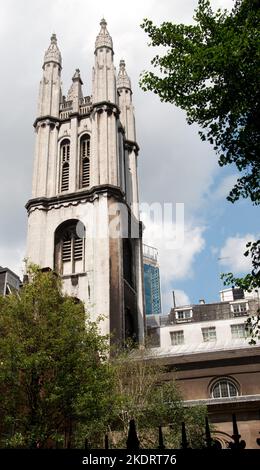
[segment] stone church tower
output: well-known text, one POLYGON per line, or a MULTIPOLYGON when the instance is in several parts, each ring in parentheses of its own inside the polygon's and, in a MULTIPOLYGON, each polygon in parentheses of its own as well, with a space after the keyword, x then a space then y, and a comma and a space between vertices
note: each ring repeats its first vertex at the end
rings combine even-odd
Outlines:
POLYGON ((138 147, 136 140, 131 84, 125 68, 125 63, 121 59, 117 78, 113 61, 113 44, 104 19, 100 22, 101 28, 95 43, 95 62, 93 70, 92 96, 83 96, 81 73, 76 68, 67 97, 62 95, 61 86, 62 61, 55 34, 51 38, 51 43, 44 56, 43 75, 40 85, 38 107, 38 116, 34 124, 36 137, 32 198, 27 202, 28 220, 27 259, 45 268, 50 268, 61 274, 65 292, 83 301, 93 320, 102 314, 101 330, 103 334, 111 333, 116 340, 122 341, 128 337, 134 337, 142 344, 144 334, 143 307, 142 227, 139 218, 137 168, 138 147))

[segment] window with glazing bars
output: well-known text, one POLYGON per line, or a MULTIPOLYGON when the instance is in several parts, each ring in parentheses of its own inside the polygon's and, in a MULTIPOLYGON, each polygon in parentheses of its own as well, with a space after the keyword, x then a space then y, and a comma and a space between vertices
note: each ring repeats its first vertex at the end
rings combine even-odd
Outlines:
POLYGON ((238 396, 239 393, 237 388, 234 383, 228 380, 220 380, 213 385, 211 394, 213 398, 226 398, 231 397, 238 396))
POLYGON ((214 327, 208 327, 206 328, 202 328, 202 332, 203 340, 204 342, 215 341, 216 339, 216 328, 214 327))
POLYGON ((244 323, 242 324, 237 324, 231 325, 231 329, 232 339, 242 338, 246 338, 247 334, 246 327, 244 323))
POLYGON ((184 344, 184 331, 182 330, 177 330, 179 331, 170 332, 171 342, 172 345, 177 345, 184 344))
POLYGON ((243 313, 241 314, 247 313, 247 303, 239 303, 237 304, 233 304, 233 310, 234 314, 238 314, 243 313))

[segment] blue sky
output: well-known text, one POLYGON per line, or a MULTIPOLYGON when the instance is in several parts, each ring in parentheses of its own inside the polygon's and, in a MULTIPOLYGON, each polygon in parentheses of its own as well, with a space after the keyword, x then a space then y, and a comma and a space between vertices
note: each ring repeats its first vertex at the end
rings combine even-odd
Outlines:
MULTIPOLYGON (((158 247, 161 270, 164 313, 168 313, 172 302, 171 290, 175 289, 178 303, 197 302, 201 297, 211 302, 217 299, 220 286, 219 272, 233 270, 236 274, 247 269, 242 256, 242 246, 248 236, 256 236, 259 232, 259 210, 246 201, 233 205, 224 200, 236 176, 236 168, 218 168, 216 155, 208 144, 200 141, 197 126, 188 126, 183 112, 168 104, 162 104, 156 95, 142 92, 137 84, 142 70, 150 68, 150 61, 155 51, 148 47, 148 39, 139 25, 146 16, 159 25, 162 21, 191 22, 197 0, 157 0, 131 1, 131 8, 126 0, 96 0, 10 0, 0 2, 0 30, 1 78, 0 96, 3 119, 1 123, 1 148, 0 201, 1 219, 0 242, 0 265, 6 265, 22 275, 23 265, 22 261, 25 255, 27 217, 24 205, 30 196, 34 147, 34 133, 32 124, 35 119, 39 84, 41 79, 43 55, 49 44, 51 33, 56 32, 63 60, 63 93, 67 92, 75 69, 79 66, 84 84, 84 95, 91 94, 91 76, 94 59, 94 42, 99 30, 100 19, 105 16, 114 45, 116 68, 121 58, 125 58, 127 70, 132 82, 137 128, 137 139, 140 146, 139 165, 140 201, 148 203, 183 203, 185 208, 185 235, 183 248, 172 250, 167 249, 163 238, 157 230, 156 236, 151 232, 152 224, 146 223, 144 241, 158 247)), ((212 0, 213 7, 230 7, 234 4, 233 0, 212 0)))
MULTIPOLYGON (((206 222, 206 228, 203 234, 205 241, 205 247, 195 258, 192 269, 193 274, 191 278, 173 281, 173 288, 184 290, 192 303, 198 303, 199 299, 204 298, 208 303, 218 299, 218 291, 223 288, 223 282, 220 278, 220 273, 232 271, 239 275, 245 272, 242 266, 239 270, 234 262, 234 258, 241 258, 241 250, 237 253, 236 244, 236 239, 243 238, 246 234, 259 235, 259 207, 253 206, 250 202, 245 200, 232 204, 225 200, 224 195, 215 202, 209 203, 205 209, 201 211, 200 215, 206 222), (221 248, 225 245, 227 238, 235 237, 234 245, 234 249, 226 252, 222 256, 221 248)), ((217 186, 225 176, 231 170, 222 168, 213 181, 217 186)))

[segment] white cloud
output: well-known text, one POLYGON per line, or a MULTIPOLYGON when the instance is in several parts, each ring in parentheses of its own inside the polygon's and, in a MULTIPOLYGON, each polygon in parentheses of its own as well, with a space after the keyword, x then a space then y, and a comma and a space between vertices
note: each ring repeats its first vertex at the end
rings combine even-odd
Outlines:
POLYGON ((179 238, 179 242, 176 242, 176 233, 181 234, 183 228, 176 224, 168 222, 164 222, 163 227, 158 223, 151 222, 144 214, 142 217, 145 227, 144 236, 144 243, 153 246, 159 250, 159 256, 160 270, 162 282, 165 282, 170 279, 177 280, 189 278, 193 276, 192 267, 196 255, 198 255, 203 249, 205 245, 205 241, 202 235, 205 227, 193 227, 188 225, 184 228, 183 239, 179 238))
POLYGON ((166 289, 162 290, 162 292, 163 314, 168 314, 173 306, 173 295, 172 291, 174 290, 176 306, 179 306, 190 305, 190 300, 187 294, 182 290, 178 289, 172 289, 172 285, 168 285, 163 287, 166 287, 166 289))
POLYGON ((210 248, 210 252, 211 252, 213 258, 217 257, 216 256, 219 252, 219 248, 215 246, 211 246, 210 248))
POLYGON ((167 278, 182 279, 192 277, 193 273, 192 266, 196 255, 202 251, 205 245, 205 241, 202 235, 204 229, 201 227, 187 227, 184 234, 184 241, 183 246, 175 250, 169 250, 164 244, 164 238, 160 242, 160 257, 162 268, 162 278, 167 278))
POLYGON ((141 149, 139 158, 140 192, 142 201, 165 201, 180 202, 185 204, 185 211, 190 213, 202 207, 210 187, 213 183, 213 179, 218 170, 217 158, 209 144, 200 141, 197 125, 189 126, 186 121, 185 113, 171 105, 159 102, 158 98, 152 94, 144 94, 138 90, 137 94, 139 103, 136 107, 137 131, 141 149), (148 113, 154 117, 147 122, 148 113))
MULTIPOLYGON (((188 296, 181 290, 174 289, 174 281, 190 278, 193 276, 193 264, 197 255, 205 248, 205 241, 203 235, 205 228, 189 224, 183 225, 180 217, 174 220, 169 220, 169 213, 166 217, 166 212, 162 210, 161 217, 159 221, 158 212, 153 220, 147 211, 142 213, 141 217, 145 227, 143 238, 144 243, 158 249, 158 259, 160 267, 160 273, 162 292, 163 313, 167 314, 173 305, 172 296, 172 290, 175 290, 176 302, 181 305, 190 303, 188 296)), ((157 207, 159 210, 160 206, 157 202, 157 207)))
POLYGON ((160 267, 160 273, 162 292, 163 313, 168 313, 173 304, 172 299, 172 289, 176 291, 176 302, 181 305, 190 303, 189 299, 183 291, 174 289, 174 285, 175 281, 193 277, 193 264, 197 255, 204 249, 205 243, 203 235, 205 228, 200 226, 193 226, 188 224, 184 227, 178 222, 171 222, 167 220, 160 223, 149 218, 147 213, 142 213, 142 220, 145 226, 144 235, 144 243, 152 246, 158 249, 158 259, 160 267), (183 229, 183 237, 181 236, 183 229))
POLYGON ((222 180, 221 180, 219 185, 216 189, 211 195, 212 198, 217 200, 221 199, 226 198, 231 190, 234 186, 237 180, 238 176, 238 175, 233 174, 225 176, 222 180))
POLYGON ((257 236, 253 234, 247 234, 243 236, 239 235, 227 238, 224 245, 221 249, 219 259, 220 264, 235 274, 244 273, 248 271, 252 268, 251 263, 251 258, 243 255, 246 250, 246 243, 250 241, 255 241, 257 238, 257 236))
POLYGON ((214 9, 219 8, 225 8, 229 10, 233 8, 234 4, 234 0, 213 0, 212 3, 214 9))
POLYGON ((24 256, 24 246, 19 246, 21 247, 13 249, 11 248, 6 248, 4 249, 0 248, 0 266, 5 267, 7 267, 20 277, 21 281, 23 277, 23 270, 24 262, 23 264, 24 256))
POLYGON ((188 296, 183 290, 176 289, 174 290, 175 296, 176 307, 177 306, 191 305, 190 304, 190 300, 188 296))

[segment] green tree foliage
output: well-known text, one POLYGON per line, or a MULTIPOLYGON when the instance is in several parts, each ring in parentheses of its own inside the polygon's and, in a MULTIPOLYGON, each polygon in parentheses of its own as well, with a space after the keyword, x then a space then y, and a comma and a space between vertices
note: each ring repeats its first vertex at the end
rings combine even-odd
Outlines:
POLYGON ((181 422, 186 421, 188 439, 192 447, 204 447, 204 430, 206 407, 185 407, 181 393, 176 383, 174 376, 165 380, 165 369, 149 350, 140 350, 130 352, 124 352, 118 355, 114 362, 117 391, 119 400, 116 414, 117 418, 117 433, 112 433, 112 439, 115 446, 122 446, 126 441, 130 419, 134 419, 137 425, 141 448, 156 448, 158 444, 158 427, 163 426, 165 445, 169 448, 180 448, 181 436, 181 422))
POLYGON ((203 425, 205 410, 196 409, 186 410, 174 381, 164 384, 160 382, 162 369, 155 360, 145 360, 143 352, 123 352, 109 360, 110 352, 108 338, 100 336, 97 323, 91 322, 86 315, 83 304, 62 293, 61 280, 54 272, 42 272, 37 266, 30 266, 29 271, 29 283, 25 284, 19 292, 0 298, 0 447, 47 447, 54 446, 83 448, 86 437, 92 447, 104 447, 104 433, 110 431, 111 442, 116 446, 125 447, 129 420, 135 418, 140 429, 143 446, 157 445, 157 425, 165 425, 168 442, 172 445, 179 445, 181 421, 186 419, 194 446, 202 442, 203 425), (169 429, 168 423, 174 423, 174 430, 169 429))
POLYGON ((148 71, 143 73, 140 83, 144 91, 150 90, 156 93, 162 101, 173 103, 187 112, 188 124, 197 123, 201 128, 200 135, 203 140, 208 140, 219 155, 219 165, 235 164, 241 175, 228 197, 232 203, 240 198, 250 198, 255 205, 260 203, 260 83, 260 15, 259 0, 237 0, 230 15, 226 10, 213 12, 209 0, 199 0, 194 19, 195 25, 174 24, 166 21, 158 28, 146 18, 141 26, 148 35, 151 41, 150 45, 163 47, 166 51, 164 55, 157 54, 151 62, 160 74, 148 71))
MULTIPOLYGON (((244 278, 239 278, 235 277, 232 273, 222 274, 222 279, 224 279, 224 285, 233 285, 237 286, 241 288, 245 291, 250 292, 257 291, 260 287, 260 241, 255 242, 248 242, 246 246, 247 248, 246 252, 244 253, 245 257, 250 255, 252 262, 252 268, 251 273, 248 273, 244 278)), ((260 338, 260 308, 255 316, 250 316, 247 320, 247 329, 249 333, 250 337, 250 344, 256 344, 256 340, 260 338)))
POLYGON ((0 444, 3 448, 7 446, 44 447, 59 442, 61 446, 81 445, 84 440, 83 432, 85 422, 89 431, 94 429, 100 432, 105 431, 115 395, 113 393, 114 381, 111 366, 107 360, 108 348, 107 339, 99 335, 97 324, 90 321, 86 316, 83 304, 61 293, 61 280, 52 272, 42 272, 33 266, 30 270, 30 282, 24 285, 20 293, 0 298, 0 417, 1 421, 0 444))

